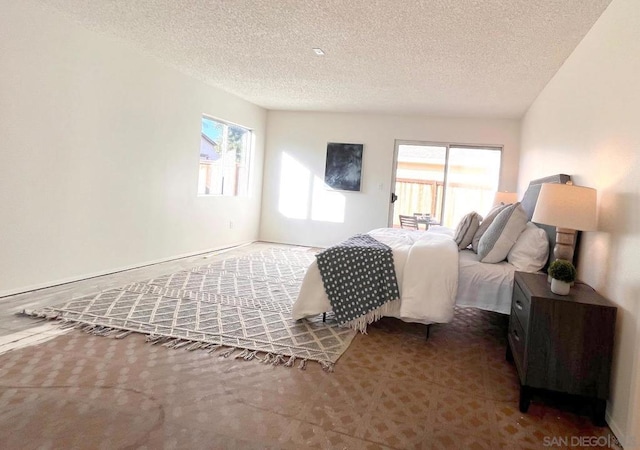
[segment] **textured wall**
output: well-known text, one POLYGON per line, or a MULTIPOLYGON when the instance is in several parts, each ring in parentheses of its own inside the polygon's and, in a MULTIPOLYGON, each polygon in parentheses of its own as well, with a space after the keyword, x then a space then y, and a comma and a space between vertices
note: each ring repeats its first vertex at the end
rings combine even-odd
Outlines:
POLYGON ((0 295, 256 239, 258 234, 265 119, 264 110, 171 69, 115 40, 85 30, 54 13, 30 2, 3 2, 0 23, 0 215, 0 295), (252 167, 253 183, 249 198, 206 198, 197 196, 200 120, 202 112, 255 129, 256 143, 252 167))
POLYGON ((525 117, 522 130, 521 168, 519 177, 520 189, 529 178, 561 172, 571 174, 577 184, 593 187, 598 190, 599 227, 597 232, 584 232, 578 270, 581 278, 619 305, 612 389, 608 411, 610 424, 617 435, 626 439, 625 448, 637 448, 640 444, 640 369, 639 365, 640 321, 640 221, 640 131, 639 124, 640 86, 637 81, 640 67, 640 3, 635 0, 615 0, 609 7, 540 95, 525 117))

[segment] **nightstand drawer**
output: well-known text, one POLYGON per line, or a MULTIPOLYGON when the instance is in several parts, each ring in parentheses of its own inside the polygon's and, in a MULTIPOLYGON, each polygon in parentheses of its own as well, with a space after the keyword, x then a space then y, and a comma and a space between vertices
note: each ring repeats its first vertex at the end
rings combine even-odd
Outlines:
POLYGON ((512 308, 511 316, 509 321, 508 338, 509 344, 511 348, 514 360, 515 360, 519 375, 522 378, 525 372, 524 363, 524 357, 526 342, 526 335, 515 313, 512 308))
POLYGON ((516 316, 518 317, 519 321, 523 328, 523 330, 527 330, 528 328, 530 308, 530 300, 523 292, 518 283, 514 283, 513 295, 512 300, 512 315, 515 311, 516 316))

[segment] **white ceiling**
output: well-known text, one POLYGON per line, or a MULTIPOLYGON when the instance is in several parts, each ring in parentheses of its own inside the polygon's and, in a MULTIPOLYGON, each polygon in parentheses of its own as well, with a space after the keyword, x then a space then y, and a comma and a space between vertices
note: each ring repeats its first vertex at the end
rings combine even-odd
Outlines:
POLYGON ((120 38, 189 74, 265 108, 277 110, 333 111, 480 117, 520 118, 604 10, 612 0, 215 0, 40 0, 91 29, 120 38), (318 58, 312 50, 313 46, 322 48, 327 55, 318 58))

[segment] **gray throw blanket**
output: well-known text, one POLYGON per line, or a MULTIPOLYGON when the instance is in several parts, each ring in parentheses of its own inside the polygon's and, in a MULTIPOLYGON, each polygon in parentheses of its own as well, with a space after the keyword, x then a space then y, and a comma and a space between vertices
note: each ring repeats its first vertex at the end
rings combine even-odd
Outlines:
POLYGON ((317 255, 317 262, 325 290, 339 325, 346 324, 350 327, 365 333, 367 324, 379 319, 394 306, 394 301, 399 301, 399 292, 394 267, 392 251, 390 247, 365 234, 358 234, 339 244, 325 250, 317 255))

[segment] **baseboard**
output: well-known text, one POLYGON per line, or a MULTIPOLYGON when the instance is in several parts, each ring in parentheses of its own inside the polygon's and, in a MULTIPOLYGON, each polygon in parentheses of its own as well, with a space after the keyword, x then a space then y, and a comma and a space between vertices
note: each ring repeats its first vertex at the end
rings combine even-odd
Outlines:
MULTIPOLYGON (((624 434, 619 426, 611 416, 608 410, 605 413, 605 419, 609 427, 615 436, 618 442, 623 448, 627 449, 625 435, 624 434)), ((633 450, 630 447, 628 450, 633 450)))
POLYGON ((135 269, 146 267, 152 265, 191 257, 204 254, 237 248, 248 245, 257 241, 245 241, 238 243, 232 244, 173 256, 131 265, 98 272, 71 277, 19 288, 11 290, 0 291, 0 300, 5 297, 21 294, 62 285, 70 283, 89 279, 135 269))

